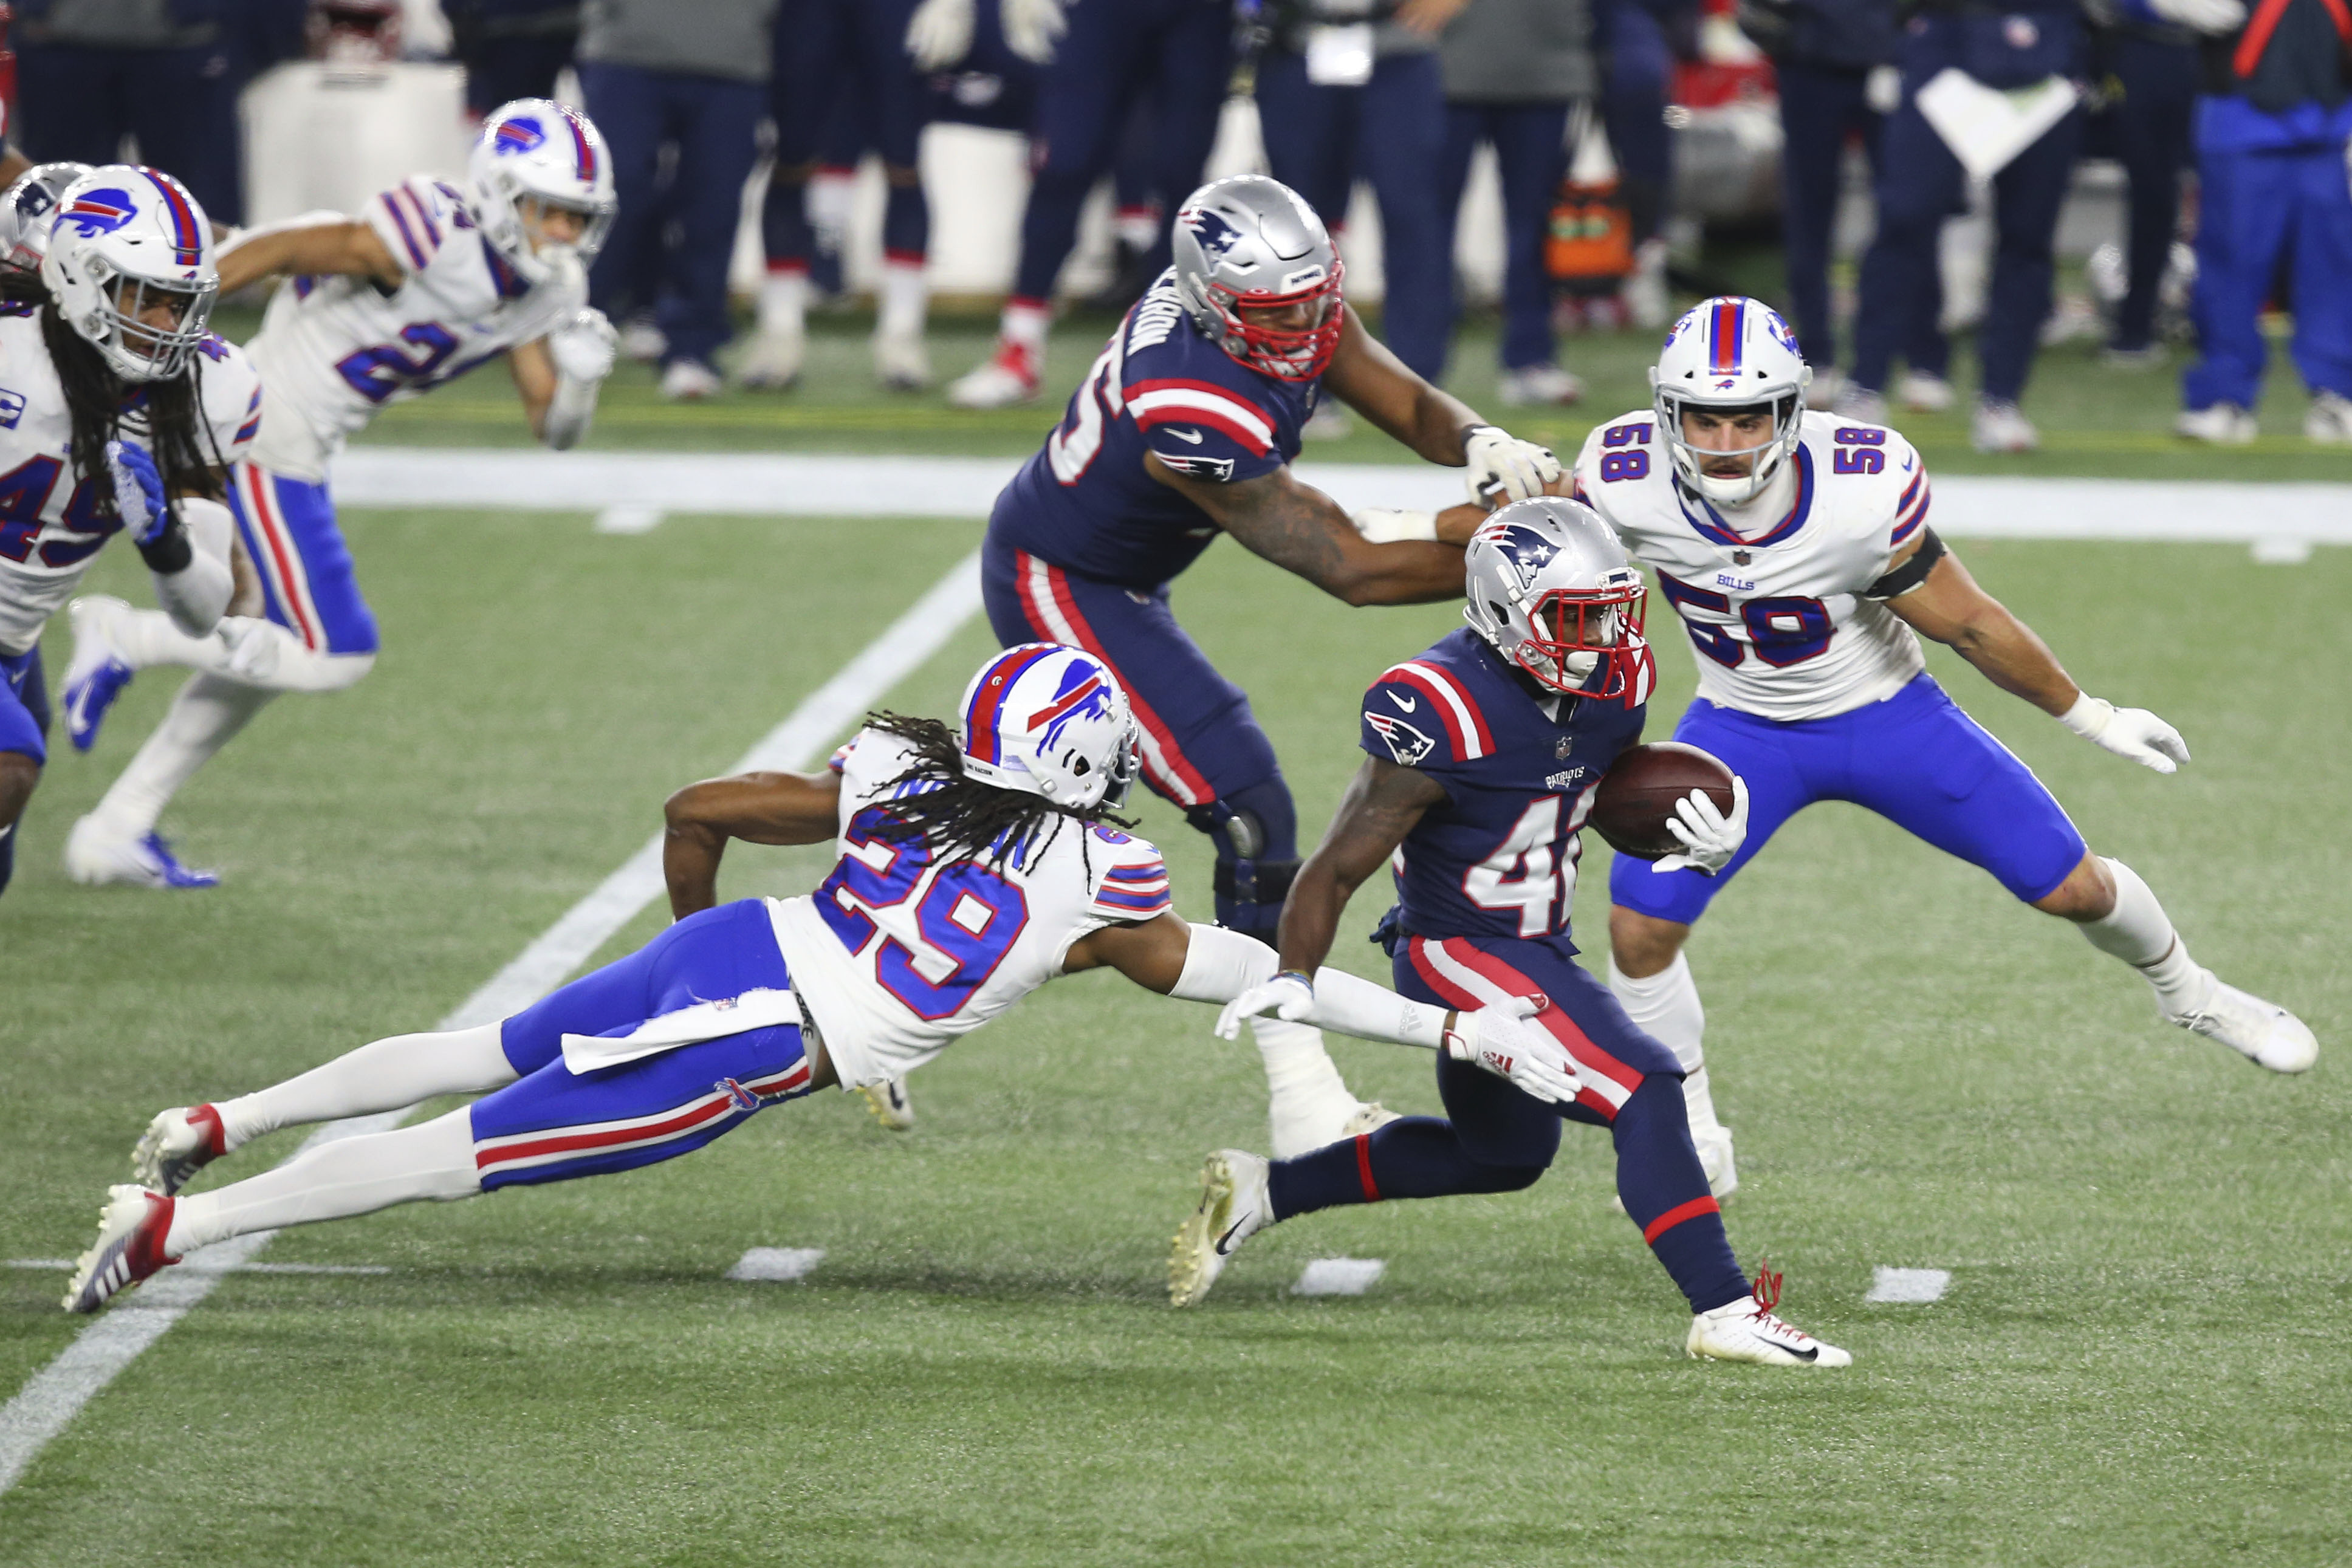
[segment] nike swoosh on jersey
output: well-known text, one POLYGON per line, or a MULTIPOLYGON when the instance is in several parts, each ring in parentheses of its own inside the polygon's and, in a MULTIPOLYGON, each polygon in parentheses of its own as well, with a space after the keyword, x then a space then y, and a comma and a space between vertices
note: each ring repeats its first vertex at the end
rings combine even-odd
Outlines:
POLYGON ((1418 701, 1392 689, 1389 693, 1393 702, 1403 711, 1410 713, 1417 710, 1418 701))
POLYGON ((1171 426, 1162 426, 1166 434, 1189 444, 1199 444, 1204 441, 1204 434, 1196 430, 1181 429, 1171 426))

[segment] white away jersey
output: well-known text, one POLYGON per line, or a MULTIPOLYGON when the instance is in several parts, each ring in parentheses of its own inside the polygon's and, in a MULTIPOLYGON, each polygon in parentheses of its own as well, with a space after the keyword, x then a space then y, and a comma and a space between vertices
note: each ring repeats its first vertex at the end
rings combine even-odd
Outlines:
MULTIPOLYGON (((0 654, 19 654, 36 643, 48 616, 71 597, 97 551, 121 526, 111 511, 100 516, 89 486, 76 481, 69 449, 70 421, 60 383, 43 340, 37 306, 0 304, 0 654)), ((224 465, 246 455, 263 418, 260 377, 244 351, 215 335, 205 340, 192 361, 207 432, 197 436, 200 450, 217 452, 224 465)), ((144 392, 134 391, 121 423, 125 435, 137 442, 145 436, 144 392)))
POLYGON ((886 841, 872 831, 887 812, 892 782, 911 765, 914 750, 900 737, 867 729, 835 759, 843 775, 838 863, 814 894, 768 902, 776 935, 794 987, 818 1027, 844 1087, 855 1088, 905 1074, 1061 973, 1066 954, 1078 937, 1110 924, 1148 920, 1171 908, 1168 873, 1153 845, 1109 829, 1066 822, 1027 852, 1026 863, 993 869, 970 859, 939 863, 922 839, 886 841))
POLYGON ((265 437, 255 460, 266 469, 323 484, 328 462, 348 436, 367 425, 379 409, 446 382, 521 342, 540 338, 585 305, 585 288, 575 271, 530 287, 484 242, 460 192, 446 183, 420 176, 382 193, 369 203, 362 216, 408 273, 401 286, 387 295, 369 279, 351 276, 296 277, 277 290, 249 350, 264 372, 268 406, 265 437))
POLYGON ((1916 634, 1882 603, 1861 597, 1886 571, 1892 553, 1915 537, 1929 508, 1929 485, 1916 451, 1894 430, 1808 410, 1802 417, 1798 450, 1762 499, 1731 517, 1679 485, 1652 411, 1643 410, 1590 434, 1577 462, 1575 493, 1610 523, 1630 552, 1657 574, 1662 595, 1681 617, 1697 652, 1698 695, 1717 705, 1779 721, 1817 719, 1853 710, 1890 695, 1926 668, 1916 634))

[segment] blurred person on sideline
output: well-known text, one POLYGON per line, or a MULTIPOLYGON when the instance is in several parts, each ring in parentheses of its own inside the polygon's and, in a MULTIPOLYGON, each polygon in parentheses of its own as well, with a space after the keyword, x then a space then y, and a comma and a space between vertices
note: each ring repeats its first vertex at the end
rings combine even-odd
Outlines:
MULTIPOLYGON (((2086 127, 2086 153, 2120 161, 2128 183, 2124 290, 2103 360, 2117 369, 2151 370, 2164 362, 2165 350, 2155 340, 2160 287, 2179 227, 2182 174, 2190 159, 2196 100, 2202 76, 2194 28, 2143 10, 2137 14, 2116 0, 2094 0, 2094 74, 2099 102, 2086 127)), ((2219 0, 2221 16, 2238 8, 2238 0, 2219 0)))
POLYGON ((1601 77, 1603 119, 1632 222, 1634 268, 1622 293, 1626 314, 1633 325, 1646 329, 1664 328, 1671 315, 1666 274, 1668 242, 1663 232, 1673 197, 1673 144, 1664 116, 1669 101, 1675 49, 1671 39, 1693 26, 1696 9, 1685 0, 1595 0, 1591 45, 1601 77))
POLYGON ((453 52, 466 68, 466 111, 477 120, 505 102, 524 99, 553 99, 558 75, 572 62, 581 29, 581 0, 442 0, 453 36, 453 52))

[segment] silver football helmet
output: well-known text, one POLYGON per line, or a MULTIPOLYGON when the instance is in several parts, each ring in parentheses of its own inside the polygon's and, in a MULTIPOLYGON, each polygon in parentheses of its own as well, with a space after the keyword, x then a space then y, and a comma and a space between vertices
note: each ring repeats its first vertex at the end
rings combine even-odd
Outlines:
POLYGON ((1297 193, 1269 177, 1245 174, 1213 182, 1192 193, 1175 216, 1171 235, 1176 289, 1198 329, 1237 361, 1281 379, 1305 381, 1321 374, 1338 346, 1343 320, 1341 261, 1321 219, 1297 193), (1242 315, 1305 304, 1310 308, 1306 327, 1279 327, 1248 319, 1242 315))
POLYGON ((0 198, 0 267, 37 274, 47 246, 51 225, 64 191, 90 169, 90 165, 70 161, 57 161, 32 166, 0 198))
POLYGON ((1584 502, 1541 496, 1503 507, 1480 526, 1465 548, 1465 621, 1507 660, 1551 690, 1640 705, 1656 684, 1653 657, 1643 633, 1647 587, 1612 529, 1584 502))

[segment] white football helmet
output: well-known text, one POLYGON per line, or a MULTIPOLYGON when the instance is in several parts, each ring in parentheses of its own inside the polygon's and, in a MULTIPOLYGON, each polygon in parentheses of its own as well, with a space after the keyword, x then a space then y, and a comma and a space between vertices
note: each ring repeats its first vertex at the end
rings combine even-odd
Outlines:
POLYGON ((617 206, 609 155, 600 132, 584 114, 546 99, 522 99, 509 102, 488 115, 468 157, 468 179, 474 216, 485 238, 529 283, 544 283, 571 255, 583 267, 593 261, 609 232, 617 206), (536 242, 523 210, 525 200, 572 211, 583 219, 580 237, 570 245, 536 242))
POLYGON ((1692 308, 1675 325, 1650 375, 1659 431, 1683 485, 1717 505, 1739 507, 1762 493, 1799 444, 1805 390, 1812 378, 1794 334, 1776 310, 1753 298, 1718 296, 1692 308), (1731 453, 1698 451, 1684 436, 1681 415, 1685 406, 1727 412, 1769 404, 1774 419, 1772 438, 1759 445, 1731 453), (1738 478, 1709 476, 1702 471, 1701 458, 1749 455, 1749 473, 1738 478))
POLYGON ((183 373, 194 350, 206 339, 218 285, 211 225, 199 204, 174 178, 154 168, 108 163, 89 170, 61 192, 40 267, 41 277, 65 322, 94 346, 119 378, 134 382, 167 380, 183 373), (161 305, 171 308, 173 325, 162 327, 142 318, 161 305))
POLYGON ((1029 643, 1010 648, 985 664, 966 687, 957 737, 967 776, 999 788, 1034 794, 1071 810, 1121 807, 1139 769, 1139 752, 1129 698, 1108 667, 1084 651, 1050 643, 1029 643))
POLYGON ((1545 496, 1513 503, 1496 510, 1478 528, 1465 548, 1465 621, 1508 662, 1552 690, 1639 706, 1656 685, 1654 658, 1643 633, 1647 589, 1613 531, 1584 502, 1545 496))
POLYGON ((88 164, 68 161, 58 161, 33 166, 0 196, 0 267, 37 274, 47 245, 50 227, 64 191, 91 168, 88 164))

